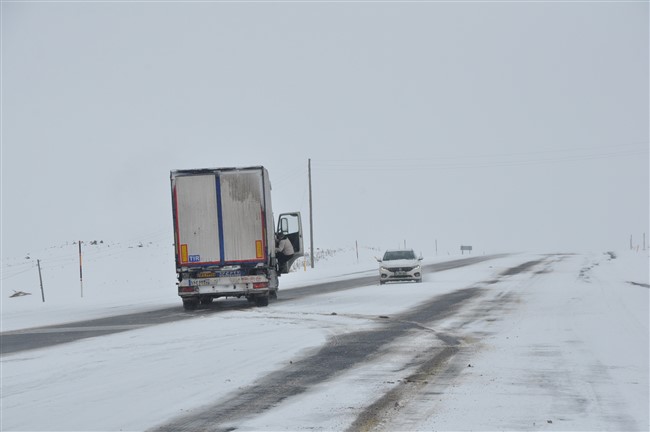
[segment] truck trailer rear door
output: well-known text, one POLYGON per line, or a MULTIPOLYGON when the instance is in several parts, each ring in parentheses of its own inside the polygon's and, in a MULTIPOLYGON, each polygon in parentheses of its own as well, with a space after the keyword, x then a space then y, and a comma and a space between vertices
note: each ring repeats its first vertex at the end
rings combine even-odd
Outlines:
POLYGON ((215 174, 207 174, 203 175, 185 175, 177 176, 174 180, 175 224, 178 264, 183 265, 197 265, 221 262, 219 243, 220 232, 219 234, 216 179, 215 174))

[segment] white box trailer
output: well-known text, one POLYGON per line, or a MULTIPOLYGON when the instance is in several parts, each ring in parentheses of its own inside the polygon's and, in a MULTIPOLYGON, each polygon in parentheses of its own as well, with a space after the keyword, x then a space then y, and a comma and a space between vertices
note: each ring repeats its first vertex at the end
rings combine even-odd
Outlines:
POLYGON ((303 254, 302 224, 299 211, 279 215, 278 229, 290 239, 295 253, 284 269, 278 269, 275 250, 276 238, 271 200, 271 187, 268 172, 263 166, 238 168, 213 168, 170 171, 171 182, 178 295, 182 298, 184 307, 189 310, 195 309, 199 304, 207 304, 219 297, 244 297, 260 306, 268 305, 269 298, 277 295, 279 273, 288 271, 292 262, 303 254))

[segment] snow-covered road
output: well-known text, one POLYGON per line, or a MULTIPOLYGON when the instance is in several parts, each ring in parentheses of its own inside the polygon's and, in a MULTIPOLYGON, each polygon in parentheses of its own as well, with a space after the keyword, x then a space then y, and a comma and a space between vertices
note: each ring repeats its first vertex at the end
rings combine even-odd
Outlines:
MULTIPOLYGON (((613 258, 608 254, 580 255, 515 255, 470 266, 426 275, 423 284, 372 285, 340 292, 271 303, 269 307, 230 311, 2 357, 2 430, 210 430, 471 430, 648 430, 648 257, 629 253, 613 258)), ((283 290, 341 277, 336 274, 352 273, 350 267, 326 273, 298 273, 283 276, 283 290)), ((13 305, 15 313, 3 306, 3 330, 28 326, 29 309, 13 305)), ((33 319, 33 325, 56 322, 56 313, 33 319)), ((374 265, 361 264, 353 271, 374 274, 374 265)))

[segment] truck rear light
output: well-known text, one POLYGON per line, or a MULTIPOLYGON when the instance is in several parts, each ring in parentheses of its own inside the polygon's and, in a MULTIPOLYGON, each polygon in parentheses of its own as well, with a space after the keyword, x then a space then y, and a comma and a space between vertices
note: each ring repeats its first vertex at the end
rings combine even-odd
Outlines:
POLYGON ((253 287, 254 289, 267 288, 268 286, 268 282, 260 282, 258 283, 253 283, 253 287))
POLYGON ((180 287, 179 292, 186 293, 191 293, 195 292, 195 288, 190 286, 185 286, 187 287, 180 287))

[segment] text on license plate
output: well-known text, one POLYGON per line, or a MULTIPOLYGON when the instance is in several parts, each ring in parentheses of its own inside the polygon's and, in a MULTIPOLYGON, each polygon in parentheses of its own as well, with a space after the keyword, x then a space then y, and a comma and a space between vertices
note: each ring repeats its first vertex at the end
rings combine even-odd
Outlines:
POLYGON ((234 277, 241 276, 242 272, 239 270, 224 270, 216 272, 216 276, 219 277, 234 277))
POLYGON ((206 286, 213 285, 213 283, 211 279, 193 279, 191 280, 190 281, 190 286, 206 286))

